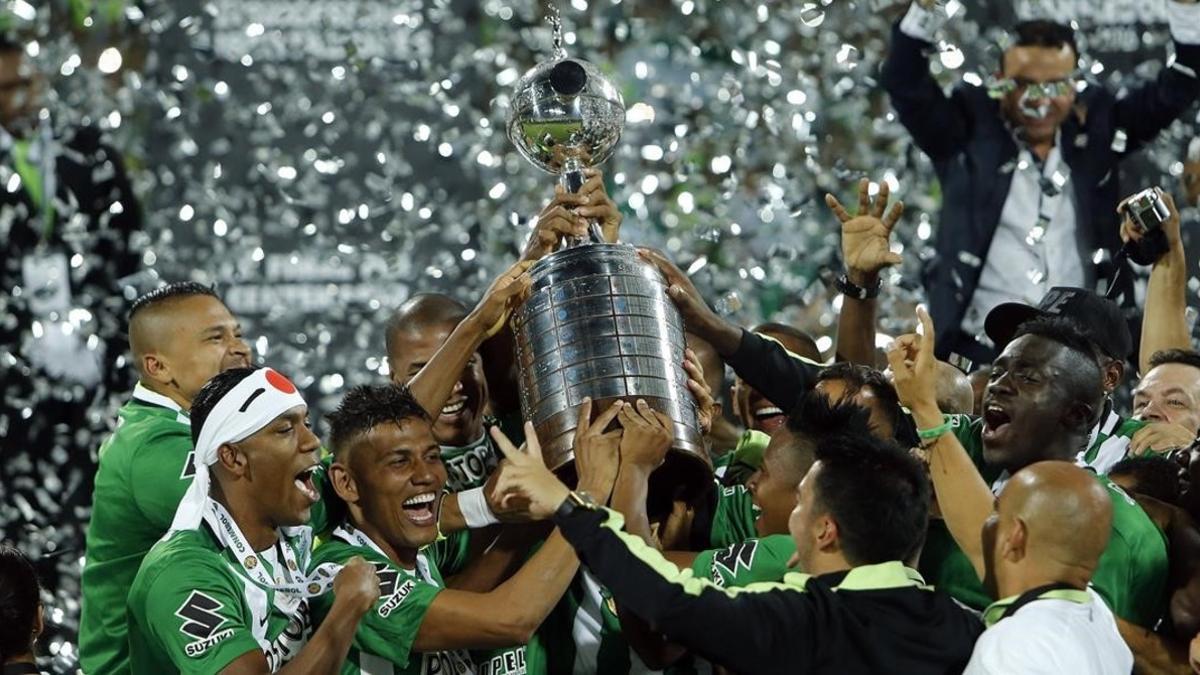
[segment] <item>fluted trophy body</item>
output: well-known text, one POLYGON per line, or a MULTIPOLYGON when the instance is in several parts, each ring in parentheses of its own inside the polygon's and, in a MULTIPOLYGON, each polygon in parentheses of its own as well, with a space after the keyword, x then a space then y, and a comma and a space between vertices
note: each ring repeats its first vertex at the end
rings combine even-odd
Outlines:
MULTIPOLYGON (((580 403, 590 396, 594 416, 618 398, 631 402, 642 399, 674 421, 675 442, 668 458, 651 479, 651 510, 662 511, 673 497, 689 497, 711 483, 711 466, 700 432, 695 401, 687 387, 687 376, 682 367, 685 345, 683 325, 660 274, 629 245, 605 243, 598 227, 592 226, 589 238, 572 242, 539 261, 529 270, 533 280, 530 297, 512 314, 523 416, 534 423, 548 466, 569 473, 573 461, 572 442, 580 403)), ((518 82, 509 112, 507 133, 523 156, 540 169, 559 175, 567 189, 576 190, 582 183, 582 170, 610 158, 623 130, 624 105, 619 93, 592 64, 577 59, 560 58, 537 65, 518 82)))

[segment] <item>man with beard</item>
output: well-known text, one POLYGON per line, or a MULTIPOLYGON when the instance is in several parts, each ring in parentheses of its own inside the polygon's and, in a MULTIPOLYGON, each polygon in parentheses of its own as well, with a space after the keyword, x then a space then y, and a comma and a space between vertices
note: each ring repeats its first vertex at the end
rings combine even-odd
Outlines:
POLYGON ((176 512, 169 535, 152 547, 129 591, 130 666, 135 674, 192 673, 246 675, 275 672, 331 675, 340 671, 360 619, 372 608, 379 595, 379 579, 373 567, 360 558, 348 560, 344 567, 320 566, 308 572, 312 532, 306 525, 320 493, 312 480, 318 469, 319 441, 309 428, 305 401, 286 377, 271 369, 234 368, 215 376, 194 398, 191 422, 195 451, 195 475, 176 512), (331 589, 336 597, 327 622, 313 632, 308 599, 331 589))
MULTIPOLYGON (((391 385, 353 388, 331 416, 331 442, 336 462, 330 467, 330 480, 339 497, 348 504, 348 515, 315 553, 315 563, 341 563, 360 555, 374 564, 382 582, 379 600, 360 625, 343 673, 469 673, 475 668, 465 650, 501 648, 524 644, 552 609, 576 573, 578 560, 559 534, 551 534, 539 549, 511 578, 487 593, 446 589, 439 567, 442 552, 438 540, 437 513, 447 475, 426 414, 406 390, 391 385)), ((620 403, 609 408, 589 425, 591 402, 582 406, 574 447, 581 489, 606 502, 617 472, 615 446, 622 432, 604 430, 620 411, 620 403)), ((511 453, 541 454, 531 423, 526 423, 527 448, 518 451, 498 428, 491 431, 496 443, 511 453)), ((327 594, 316 603, 315 616, 321 621, 338 598, 327 594)))
MULTIPOLYGON (((1078 47, 1068 17, 1020 22, 1014 28, 990 87, 962 84, 947 95, 931 74, 927 52, 949 13, 931 0, 918 0, 893 30, 889 54, 880 77, 900 120, 935 166, 944 197, 934 244, 938 255, 925 264, 925 284, 940 331, 937 346, 941 359, 954 352, 979 363, 989 362, 1003 345, 981 341, 985 319, 995 306, 1014 298, 1032 304, 1054 287, 1093 288, 1102 277, 1115 284, 1113 264, 1093 265, 1093 252, 1101 248, 1108 252, 1097 261, 1111 260, 1121 246, 1116 208, 1120 194, 1119 170, 1122 159, 1151 141, 1189 108, 1200 93, 1200 7, 1190 1, 1162 1, 1174 41, 1174 56, 1152 81, 1131 86, 1119 96, 1101 86, 1081 86, 1078 47)), ((1129 269, 1124 264, 1122 291, 1132 303, 1129 269)))
MULTIPOLYGON (((1083 447, 1103 401, 1100 373, 1086 338, 1064 319, 1038 319, 1025 323, 995 362, 984 399, 984 416, 980 419, 942 415, 925 389, 913 390, 911 383, 912 362, 933 357, 933 324, 922 307, 918 309, 923 336, 903 336, 889 351, 889 358, 903 402, 913 411, 923 439, 964 446, 969 461, 945 467, 945 454, 932 454, 931 472, 943 471, 963 481, 978 479, 997 494, 1014 473, 1033 463, 1048 460, 1077 461, 1079 448, 1083 447)), ((1096 477, 1110 494, 1113 512, 1111 536, 1090 582, 1119 618, 1135 626, 1152 627, 1165 613, 1167 554, 1164 536, 1135 501, 1106 478, 1096 477)), ((983 569, 983 552, 977 532, 968 527, 956 531, 956 520, 947 514, 946 521, 954 540, 934 546, 932 529, 921 564, 932 571, 933 582, 967 604, 981 609, 996 599, 982 584, 978 571, 983 569)), ((967 507, 939 492, 942 511, 967 507)))
POLYGON ((89 673, 128 673, 128 661, 126 597, 145 554, 167 531, 175 512, 195 473, 189 413, 194 398, 206 382, 225 369, 250 366, 250 348, 242 338, 241 325, 212 289, 189 281, 165 286, 137 298, 129 313, 129 339, 139 380, 129 401, 120 409, 116 431, 101 445, 82 581, 82 611, 79 643, 82 668, 89 673))

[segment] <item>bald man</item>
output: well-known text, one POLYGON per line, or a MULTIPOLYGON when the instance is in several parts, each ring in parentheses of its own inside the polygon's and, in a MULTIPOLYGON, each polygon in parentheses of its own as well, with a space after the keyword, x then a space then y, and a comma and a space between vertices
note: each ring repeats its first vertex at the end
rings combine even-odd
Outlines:
POLYGON ((948 414, 973 414, 975 406, 975 397, 971 382, 966 375, 958 368, 944 361, 938 361, 935 366, 937 379, 936 386, 937 403, 940 409, 948 414))
MULTIPOLYGON (((482 486, 500 459, 499 451, 494 448, 490 436, 485 433, 485 414, 489 393, 481 356, 473 350, 441 411, 430 410, 434 436, 441 448, 448 475, 447 486, 453 493, 482 486)), ((407 384, 433 357, 468 313, 467 308, 460 302, 446 295, 434 293, 422 293, 412 297, 399 307, 387 324, 386 343, 391 382, 400 385, 407 384)), ((512 428, 521 426, 517 420, 514 424, 505 424, 505 431, 520 437, 520 432, 512 428)))
POLYGON ((139 379, 131 398, 118 412, 117 430, 100 446, 92 515, 87 531, 80 633, 80 658, 83 671, 90 673, 128 673, 126 597, 140 564, 152 545, 167 532, 179 502, 191 483, 194 469, 188 412, 194 397, 209 379, 227 369, 250 366, 250 348, 242 338, 240 324, 212 289, 193 282, 171 284, 147 293, 135 301, 129 313, 130 345, 139 379))
MULTIPOLYGON (((736 377, 730 392, 734 407, 734 411, 747 429, 769 434, 785 424, 789 411, 783 410, 740 377, 736 377)), ((752 332, 778 342, 790 353, 816 363, 821 361, 820 352, 813 338, 803 331, 789 325, 777 323, 764 323, 753 328, 752 332)))
POLYGON ((984 393, 992 372, 992 368, 990 364, 986 364, 973 371, 968 375, 968 379, 973 390, 974 401, 973 415, 982 415, 983 411, 982 401, 984 393))
POLYGON ((1010 673, 1088 673, 1096 675, 1127 675, 1133 668, 1133 655, 1121 636, 1113 615, 1101 597, 1088 586, 1108 542, 1113 515, 1112 502, 1105 487, 1089 472, 1066 461, 1037 462, 1017 472, 1003 489, 982 529, 985 565, 985 584, 998 600, 983 612, 988 629, 977 643, 965 675, 1010 673))

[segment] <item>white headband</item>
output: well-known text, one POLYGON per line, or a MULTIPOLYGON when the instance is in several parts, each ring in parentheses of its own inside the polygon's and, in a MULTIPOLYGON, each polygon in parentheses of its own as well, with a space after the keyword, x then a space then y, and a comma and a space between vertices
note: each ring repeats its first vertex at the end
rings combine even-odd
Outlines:
POLYGON ((283 413, 306 403, 292 382, 271 368, 261 368, 245 378, 219 400, 205 419, 194 450, 195 476, 176 511, 170 531, 197 529, 202 521, 211 481, 209 467, 217 461, 219 448, 224 444, 240 442, 262 429, 283 413))

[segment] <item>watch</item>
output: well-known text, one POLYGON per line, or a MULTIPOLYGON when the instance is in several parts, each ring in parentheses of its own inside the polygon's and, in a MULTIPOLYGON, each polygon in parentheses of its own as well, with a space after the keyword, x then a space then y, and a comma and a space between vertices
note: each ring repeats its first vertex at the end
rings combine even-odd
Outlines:
POLYGON ((567 496, 556 510, 554 516, 556 519, 569 517, 579 509, 594 510, 600 508, 590 495, 583 491, 576 490, 569 492, 567 496))
POLYGON ((879 295, 882 285, 882 276, 877 276, 876 282, 872 288, 865 288, 852 283, 849 279, 847 274, 843 273, 835 278, 834 283, 835 288, 842 294, 861 300, 866 300, 875 298, 879 295))

